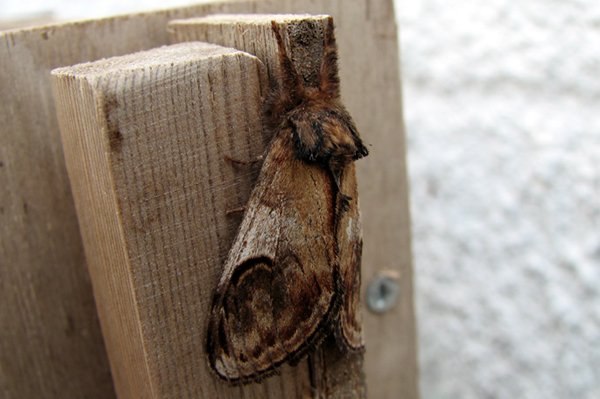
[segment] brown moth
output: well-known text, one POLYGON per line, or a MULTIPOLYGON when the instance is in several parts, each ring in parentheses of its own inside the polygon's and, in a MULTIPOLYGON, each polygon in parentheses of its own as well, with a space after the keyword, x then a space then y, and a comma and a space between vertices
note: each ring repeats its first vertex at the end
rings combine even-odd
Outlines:
POLYGON ((266 103, 265 124, 274 134, 256 184, 247 203, 238 234, 230 251, 214 296, 207 334, 207 352, 211 368, 223 379, 236 384, 258 381, 274 373, 282 363, 296 364, 328 334, 333 333, 338 344, 346 350, 359 350, 363 347, 359 306, 360 272, 362 241, 354 161, 369 154, 350 116, 340 101, 336 46, 333 31, 333 21, 330 17, 324 33, 324 50, 318 87, 306 87, 287 54, 278 25, 273 20, 272 27, 278 46, 281 75, 266 103))

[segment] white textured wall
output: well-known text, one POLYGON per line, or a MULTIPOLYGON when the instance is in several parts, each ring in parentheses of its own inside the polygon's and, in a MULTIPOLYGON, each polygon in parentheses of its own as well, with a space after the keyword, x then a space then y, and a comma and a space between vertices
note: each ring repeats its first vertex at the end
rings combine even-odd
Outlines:
MULTIPOLYGON (((421 389, 424 399, 504 398, 509 399, 600 399, 600 0, 398 0, 397 10, 401 29, 406 121, 408 135, 421 365, 421 389)), ((192 2, 188 0, 113 0, 91 3, 65 0, 0 1, 0 17, 13 17, 41 10, 54 11, 57 18, 81 18, 192 2)))
POLYGON ((600 399, 600 0, 420 0, 398 0, 397 13, 401 29, 404 100, 408 139, 420 346, 422 398, 600 399))

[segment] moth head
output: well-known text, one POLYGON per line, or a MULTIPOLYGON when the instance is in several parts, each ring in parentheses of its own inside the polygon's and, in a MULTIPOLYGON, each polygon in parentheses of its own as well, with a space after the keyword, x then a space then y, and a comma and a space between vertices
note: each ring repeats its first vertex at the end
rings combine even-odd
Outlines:
POLYGON ((301 108, 292 114, 289 119, 289 124, 291 128, 297 157, 306 161, 326 163, 332 160, 341 163, 345 163, 356 160, 368 155, 368 151, 361 140, 354 122, 348 113, 340 104, 334 107, 321 107, 301 108))

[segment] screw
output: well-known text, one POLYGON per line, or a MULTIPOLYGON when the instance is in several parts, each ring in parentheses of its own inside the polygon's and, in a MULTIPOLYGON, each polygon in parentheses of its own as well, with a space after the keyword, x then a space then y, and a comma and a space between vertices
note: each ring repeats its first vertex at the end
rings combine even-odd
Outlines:
POLYGON ((396 272, 382 272, 372 279, 367 288, 367 305, 370 310, 375 313, 384 313, 392 309, 398 300, 400 288, 398 282, 399 278, 396 272))

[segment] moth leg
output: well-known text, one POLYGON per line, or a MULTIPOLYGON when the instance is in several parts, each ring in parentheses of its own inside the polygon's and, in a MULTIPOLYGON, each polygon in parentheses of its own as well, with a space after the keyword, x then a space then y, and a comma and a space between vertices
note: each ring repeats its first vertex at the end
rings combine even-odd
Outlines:
MULTIPOLYGON (((258 163, 262 163, 264 156, 262 155, 250 160, 241 160, 233 158, 228 155, 224 155, 225 160, 235 165, 245 166, 249 166, 251 167, 258 163)), ((244 213, 246 210, 246 205, 230 209, 225 212, 226 216, 230 216, 236 214, 244 213)))
POLYGON ((352 197, 344 194, 341 190, 341 182, 343 171, 344 169, 330 165, 330 172, 338 194, 339 196, 339 206, 340 214, 346 212, 349 208, 352 197))
POLYGON ((338 60, 335 36, 334 35, 334 27, 333 18, 330 17, 327 22, 327 26, 323 35, 324 47, 324 51, 320 71, 320 90, 332 98, 339 98, 340 94, 340 83, 338 73, 338 60))
POLYGON ((352 201, 352 197, 351 197, 340 192, 339 191, 340 198, 340 202, 339 207, 340 205, 340 213, 344 213, 350 209, 350 202, 352 201))
POLYGON ((254 165, 258 163, 262 163, 264 160, 264 155, 260 155, 253 159, 247 160, 243 160, 235 158, 234 158, 226 154, 224 158, 226 161, 235 165, 254 165))
POLYGON ((226 215, 229 216, 235 214, 242 213, 246 211, 246 206, 242 206, 236 208, 230 209, 226 211, 226 215))

